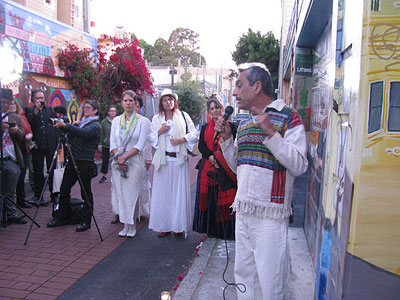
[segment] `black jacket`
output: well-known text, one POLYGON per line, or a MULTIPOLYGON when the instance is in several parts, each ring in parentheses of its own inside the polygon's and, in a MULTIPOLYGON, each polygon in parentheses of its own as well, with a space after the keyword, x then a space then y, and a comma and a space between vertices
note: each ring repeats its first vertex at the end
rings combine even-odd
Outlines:
POLYGON ((68 140, 71 146, 71 151, 73 156, 76 161, 94 161, 94 156, 100 142, 101 136, 101 127, 99 122, 96 120, 88 123, 84 127, 80 128, 76 125, 66 124, 66 127, 62 130, 67 134, 68 140))
POLYGON ((32 130, 33 135, 33 139, 36 143, 39 149, 48 149, 52 152, 54 152, 57 146, 58 140, 60 133, 59 129, 52 127, 48 120, 51 118, 58 118, 53 108, 45 106, 41 112, 43 116, 43 121, 39 113, 37 114, 34 113, 34 107, 26 108, 25 113, 32 130))

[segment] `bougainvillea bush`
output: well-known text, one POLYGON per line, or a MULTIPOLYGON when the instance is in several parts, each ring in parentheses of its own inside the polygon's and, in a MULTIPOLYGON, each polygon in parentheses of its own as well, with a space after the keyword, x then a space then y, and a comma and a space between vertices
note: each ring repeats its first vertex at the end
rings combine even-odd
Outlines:
POLYGON ((138 40, 136 39, 132 40, 112 38, 113 45, 112 52, 108 60, 104 59, 105 55, 104 49, 99 46, 98 54, 100 63, 99 68, 99 74, 98 78, 101 79, 104 90, 110 91, 108 96, 112 99, 119 98, 123 91, 129 89, 133 90, 140 95, 147 93, 151 95, 153 94, 152 83, 150 79, 150 73, 147 68, 141 52, 142 50, 138 46, 138 40))
POLYGON ((87 98, 95 98, 99 97, 101 93, 97 79, 98 71, 95 65, 95 57, 93 54, 93 49, 88 48, 80 49, 75 45, 68 43, 65 49, 62 50, 58 55, 58 63, 60 68, 65 71, 67 75, 71 80, 71 84, 76 93, 81 96, 87 98))
POLYGON ((93 56, 93 49, 80 49, 76 46, 68 43, 66 48, 62 50, 58 56, 59 63, 59 67, 64 70, 71 79, 71 84, 76 93, 84 98, 98 99, 104 104, 109 104, 114 101, 118 101, 123 91, 129 89, 133 90, 139 95, 148 94, 153 95, 153 91, 149 73, 136 39, 132 41, 102 35, 102 39, 108 38, 111 42, 111 46, 98 43, 97 56, 93 56))

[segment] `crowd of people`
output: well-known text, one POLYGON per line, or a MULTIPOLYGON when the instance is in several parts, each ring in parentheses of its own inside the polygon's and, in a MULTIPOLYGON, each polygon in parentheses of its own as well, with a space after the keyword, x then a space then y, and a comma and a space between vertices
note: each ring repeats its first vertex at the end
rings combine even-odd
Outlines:
POLYGON ((159 99, 158 113, 154 115, 151 121, 140 113, 144 102, 133 90, 123 91, 120 102, 123 114, 117 115, 117 105, 109 106, 101 123, 98 118, 99 104, 94 100, 87 100, 83 107, 83 118, 71 124, 59 119, 52 123, 48 119, 57 117, 53 109, 45 104, 45 94, 40 90, 33 90, 31 96, 33 106, 23 110, 13 98, 10 90, 2 89, 2 161, 4 169, 2 188, 4 216, 9 223, 27 223, 17 214, 16 205, 27 208, 33 205, 47 205, 43 195, 45 181, 43 171, 45 158, 51 200, 58 196, 53 190, 51 161, 59 139, 67 135, 74 159, 67 159, 59 197, 59 210, 47 227, 63 226, 71 222, 70 192, 77 179, 76 167, 82 176, 81 189, 83 206, 80 212, 81 220, 76 232, 86 231, 91 227, 94 205, 91 182, 98 173, 94 160, 96 151, 102 152, 101 184, 106 183, 111 164, 111 206, 115 216, 111 223, 123 223, 123 228, 117 235, 132 238, 136 233, 136 222, 144 215, 149 216, 149 227, 161 238, 172 234, 177 237, 184 237, 192 230, 215 238, 235 239, 235 281, 246 285, 246 293, 238 293, 238 299, 284 299, 288 262, 287 255, 288 221, 292 212, 291 201, 295 177, 305 172, 308 165, 305 133, 299 113, 281 100, 274 100, 271 75, 265 65, 258 63, 248 63, 240 66, 233 93, 239 109, 250 111, 249 117, 241 121, 238 127, 223 118, 224 108, 218 96, 213 95, 206 100, 207 121, 198 132, 189 114, 179 109, 179 96, 169 89, 164 89, 159 99), (198 171, 196 194, 193 204, 190 191, 189 156, 196 145, 201 153, 196 167, 198 171), (34 179, 34 198, 28 203, 25 198, 24 183, 27 170, 32 163, 34 179))

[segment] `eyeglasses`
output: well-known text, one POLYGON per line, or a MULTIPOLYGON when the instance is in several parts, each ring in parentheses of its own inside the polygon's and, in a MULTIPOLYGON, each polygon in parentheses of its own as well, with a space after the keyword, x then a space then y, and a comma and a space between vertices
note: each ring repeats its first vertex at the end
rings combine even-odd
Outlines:
POLYGON ((93 109, 91 106, 84 106, 83 109, 86 110, 93 109))
POLYGON ((45 99, 44 95, 43 97, 35 97, 32 99, 36 100, 45 99))

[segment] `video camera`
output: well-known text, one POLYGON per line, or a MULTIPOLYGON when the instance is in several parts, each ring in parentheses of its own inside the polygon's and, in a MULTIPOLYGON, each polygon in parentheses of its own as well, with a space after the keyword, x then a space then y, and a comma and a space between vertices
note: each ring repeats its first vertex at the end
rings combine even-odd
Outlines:
POLYGON ((62 121, 67 124, 68 122, 69 124, 69 119, 66 113, 66 110, 64 106, 58 106, 54 107, 54 110, 59 117, 55 118, 49 118, 49 120, 48 121, 51 126, 55 125, 57 122, 58 121, 62 121))
POLYGON ((65 123, 69 123, 69 119, 68 116, 61 116, 63 117, 55 118, 49 118, 49 120, 48 121, 51 126, 55 125, 57 122, 58 121, 63 121, 65 123))

